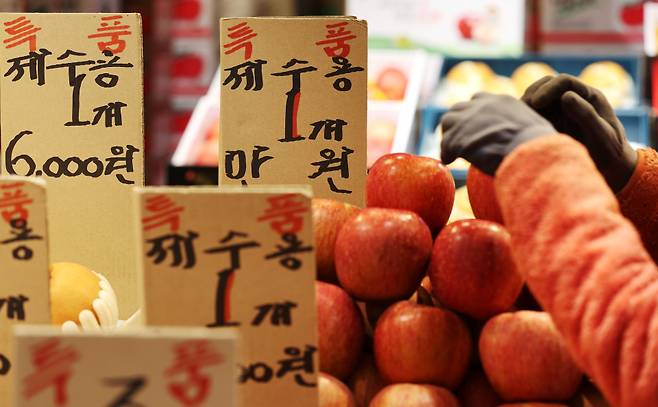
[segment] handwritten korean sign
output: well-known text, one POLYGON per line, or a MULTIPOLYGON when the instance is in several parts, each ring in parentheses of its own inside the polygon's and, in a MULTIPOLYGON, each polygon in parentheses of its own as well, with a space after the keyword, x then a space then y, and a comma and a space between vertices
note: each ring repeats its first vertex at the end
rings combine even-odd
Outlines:
POLYGON ((137 204, 141 222, 139 230, 143 260, 144 304, 145 322, 149 325, 205 326, 213 331, 235 326, 242 334, 243 357, 238 363, 240 368, 239 389, 244 406, 288 405, 317 406, 317 373, 318 369, 314 283, 315 270, 310 212, 310 187, 285 188, 256 186, 248 189, 238 187, 180 189, 172 188, 147 188, 137 190, 137 204))
POLYGON ((340 200, 360 206, 364 205, 364 185, 366 173, 367 37, 366 22, 346 17, 333 18, 223 18, 220 23, 221 57, 221 93, 220 184, 250 185, 255 184, 312 184, 314 196, 340 200))
POLYGON ((0 156, 2 173, 47 178, 49 199, 48 212, 51 238, 51 257, 53 261, 71 261, 83 264, 107 276, 120 297, 121 314, 126 316, 138 307, 135 270, 136 254, 130 231, 131 187, 143 185, 143 130, 141 21, 138 14, 13 14, 1 13, 0 18, 0 63, 2 67, 0 104, 1 124, 0 156))
POLYGON ((0 406, 10 406, 11 381, 14 374, 15 359, 11 351, 10 342, 12 327, 17 324, 28 323, 50 323, 49 300, 48 250, 48 240, 46 214, 46 198, 45 183, 40 180, 17 177, 0 177, 0 400, 0 406))
POLYGON ((18 407, 156 406, 161 407, 211 406, 230 407, 236 406, 236 334, 230 331, 215 332, 199 329, 152 329, 120 332, 112 335, 92 334, 64 334, 50 327, 26 326, 16 331, 15 341, 18 358, 14 388, 18 407))

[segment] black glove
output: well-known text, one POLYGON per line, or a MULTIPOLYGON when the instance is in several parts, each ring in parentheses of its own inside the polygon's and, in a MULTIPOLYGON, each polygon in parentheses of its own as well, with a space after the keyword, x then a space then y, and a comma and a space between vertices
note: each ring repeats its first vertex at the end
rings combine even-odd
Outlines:
POLYGON ((444 115, 441 122, 443 137, 441 145, 441 159, 444 164, 448 164, 459 157, 463 157, 485 173, 493 176, 501 162, 516 146, 535 138, 556 133, 552 125, 524 103, 519 100, 509 96, 480 93, 475 95, 471 101, 457 104, 444 115))
POLYGON ((612 107, 600 91, 586 85, 573 76, 561 74, 555 77, 549 76, 542 78, 530 86, 521 99, 552 123, 557 131, 571 136, 585 145, 597 167, 613 191, 618 192, 624 187, 634 172, 637 161, 637 154, 627 141, 624 130, 612 107))

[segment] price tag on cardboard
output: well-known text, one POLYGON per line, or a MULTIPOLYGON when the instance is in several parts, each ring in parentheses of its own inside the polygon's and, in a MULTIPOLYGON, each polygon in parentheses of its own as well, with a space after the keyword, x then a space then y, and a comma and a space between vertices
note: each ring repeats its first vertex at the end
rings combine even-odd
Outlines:
POLYGON ((45 181, 20 177, 0 177, 0 337, 0 406, 11 406, 11 384, 14 374, 15 359, 11 351, 10 341, 13 325, 26 323, 43 324, 50 322, 49 299, 48 240, 46 206, 46 190, 45 181))
POLYGON ((220 23, 221 61, 221 92, 220 185, 239 184, 311 184, 316 197, 335 199, 360 206, 364 206, 364 191, 366 173, 367 69, 367 23, 347 16, 332 18, 223 18, 220 23))
POLYGON ((141 223, 138 233, 143 266, 144 316, 147 325, 203 326, 213 331, 235 326, 240 332, 243 342, 243 358, 238 362, 240 367, 239 392, 245 406, 317 406, 317 347, 315 289, 315 260, 312 245, 310 186, 302 187, 151 188, 137 189, 136 202, 141 223))
POLYGON ((230 330, 215 332, 202 329, 165 328, 115 332, 111 334, 93 333, 65 334, 53 327, 25 326, 15 331, 15 348, 18 355, 15 380, 16 407, 45 407, 136 406, 160 407, 205 406, 230 407, 236 406, 236 333, 230 330))
POLYGON ((2 173, 46 178, 48 182, 48 213, 51 242, 51 260, 80 263, 106 276, 117 293, 123 317, 134 311, 138 304, 135 272, 136 254, 131 229, 131 187, 143 185, 143 124, 141 19, 137 14, 4 14, 0 15, 1 26, 0 62, 2 66, 0 104, 2 173))

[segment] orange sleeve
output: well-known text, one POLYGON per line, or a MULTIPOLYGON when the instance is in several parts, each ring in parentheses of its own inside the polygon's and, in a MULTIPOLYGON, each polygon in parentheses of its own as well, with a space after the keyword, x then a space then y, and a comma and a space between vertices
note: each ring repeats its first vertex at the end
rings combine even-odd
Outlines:
POLYGON ((639 232, 646 248, 652 256, 654 261, 658 262, 658 152, 651 149, 638 150, 638 162, 633 175, 626 186, 618 195, 622 213, 635 225, 639 232))
POLYGON ((515 259, 530 288, 546 311, 550 313, 557 327, 563 335, 572 355, 582 368, 598 385, 611 403, 618 407, 658 406, 658 269, 643 246, 639 234, 630 222, 621 215, 618 201, 609 189, 583 146, 566 136, 553 135, 540 138, 522 145, 504 160, 495 177, 496 192, 503 214, 505 223, 511 234, 515 259))

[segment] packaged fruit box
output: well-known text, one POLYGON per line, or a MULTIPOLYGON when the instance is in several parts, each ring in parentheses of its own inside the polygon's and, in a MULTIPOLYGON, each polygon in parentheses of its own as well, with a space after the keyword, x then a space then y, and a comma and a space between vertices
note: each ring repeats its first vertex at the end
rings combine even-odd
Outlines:
POLYGON ((368 151, 368 168, 380 157, 391 152, 410 152, 414 149, 415 117, 428 67, 430 63, 430 56, 423 51, 403 50, 388 50, 370 49, 368 57, 368 131, 367 137, 368 151))
POLYGON ((507 229, 494 190, 494 178, 471 167, 466 189, 456 189, 450 172, 439 160, 402 153, 383 155, 371 168, 366 180, 366 208, 361 208, 338 201, 318 198, 312 200, 312 217, 317 277, 315 289, 318 326, 319 398, 322 407, 609 407, 594 383, 588 379, 571 355, 568 344, 549 315, 536 300, 513 253, 512 236, 507 229), (450 214, 465 203, 473 210, 468 217, 456 220, 450 214))

